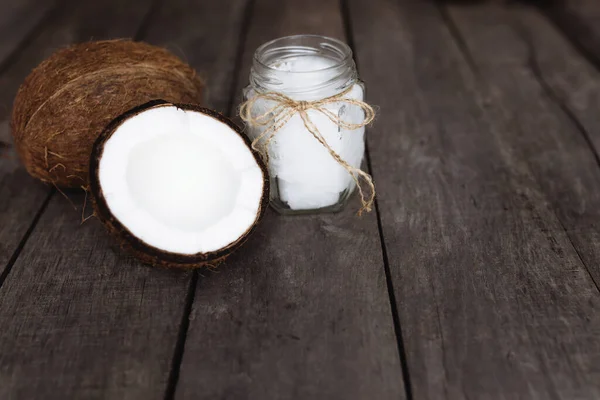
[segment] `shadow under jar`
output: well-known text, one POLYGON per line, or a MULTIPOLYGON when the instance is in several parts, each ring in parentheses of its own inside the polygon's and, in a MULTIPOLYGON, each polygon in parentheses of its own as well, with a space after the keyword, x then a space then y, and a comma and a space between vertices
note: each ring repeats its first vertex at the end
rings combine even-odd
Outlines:
MULTIPOLYGON (((364 101, 364 83, 359 80, 351 49, 344 43, 335 39, 314 35, 296 35, 277 39, 263 45, 256 50, 250 75, 250 83, 244 90, 244 101, 254 99, 251 113, 252 117, 263 116, 262 120, 268 120, 278 103, 273 100, 260 97, 262 93, 280 93, 296 101, 310 102, 324 99, 344 93, 343 98, 364 101)), ((268 158, 271 183, 271 206, 281 214, 299 214, 340 211, 344 207, 355 188, 355 182, 349 171, 333 158, 328 149, 315 138, 307 128, 299 113, 295 114, 275 132, 268 145, 268 158)), ((332 150, 352 167, 359 169, 363 160, 365 143, 365 126, 352 130, 343 129, 320 110, 308 108, 306 114, 332 150)), ((342 102, 329 102, 320 106, 347 123, 360 124, 364 119, 364 112, 359 106, 342 102)), ((249 123, 247 127, 247 133, 252 141, 270 127, 249 123)), ((259 150, 266 142, 267 134, 258 144, 259 150)))

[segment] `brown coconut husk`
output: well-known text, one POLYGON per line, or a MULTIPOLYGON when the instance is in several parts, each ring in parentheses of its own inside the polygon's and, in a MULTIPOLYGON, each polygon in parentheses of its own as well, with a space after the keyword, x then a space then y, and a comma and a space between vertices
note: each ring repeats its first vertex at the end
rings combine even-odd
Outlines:
POLYGON ((146 243, 129 231, 112 213, 108 205, 100 184, 100 163, 106 143, 121 124, 140 113, 156 107, 175 106, 181 109, 199 112, 209 116, 231 127, 245 142, 249 149, 251 149, 251 143, 240 127, 226 117, 217 112, 197 105, 185 104, 174 104, 160 100, 154 100, 129 110, 116 118, 106 127, 93 146, 89 164, 90 190, 94 208, 94 214, 102 223, 111 236, 116 238, 121 248, 145 264, 159 267, 183 269, 208 268, 216 267, 221 263, 233 252, 243 245, 254 231, 268 207, 270 188, 267 168, 258 152, 252 150, 255 159, 262 172, 263 180, 263 191, 260 205, 254 223, 243 235, 234 242, 225 247, 213 252, 190 254, 176 254, 157 248, 146 243))
POLYGON ((11 126, 17 151, 28 172, 36 178, 60 187, 70 188, 87 186, 89 160, 93 143, 110 121, 133 107, 157 98, 176 103, 201 103, 204 85, 192 68, 167 50, 147 44, 128 40, 112 40, 82 43, 57 51, 31 72, 19 89, 14 104, 11 126))

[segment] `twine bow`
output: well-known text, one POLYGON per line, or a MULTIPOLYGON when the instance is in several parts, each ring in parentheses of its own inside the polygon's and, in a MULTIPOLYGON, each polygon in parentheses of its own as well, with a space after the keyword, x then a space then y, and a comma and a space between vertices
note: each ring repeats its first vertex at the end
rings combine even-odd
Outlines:
POLYGON ((339 94, 315 101, 298 101, 277 92, 270 92, 260 93, 243 103, 240 108, 240 115, 243 120, 250 125, 268 127, 252 141, 252 149, 262 152, 268 164, 268 147, 276 134, 295 114, 299 114, 306 128, 319 143, 328 150, 330 154, 352 177, 358 189, 361 199, 362 206, 359 212, 359 216, 364 211, 370 212, 375 198, 375 189, 373 181, 370 175, 358 168, 353 167, 344 160, 332 149, 308 115, 310 109, 321 113, 342 129, 353 130, 363 127, 372 122, 375 116, 375 112, 372 107, 365 102, 344 97, 352 88, 352 86, 339 94), (358 106, 364 111, 364 119, 358 123, 350 123, 345 121, 333 112, 327 109, 326 105, 338 102, 358 106), (258 100, 274 101, 276 105, 257 116, 252 116, 252 109, 258 100), (360 177, 368 185, 370 193, 367 197, 360 183, 360 177), (262 139, 266 139, 259 150, 258 146, 262 139))

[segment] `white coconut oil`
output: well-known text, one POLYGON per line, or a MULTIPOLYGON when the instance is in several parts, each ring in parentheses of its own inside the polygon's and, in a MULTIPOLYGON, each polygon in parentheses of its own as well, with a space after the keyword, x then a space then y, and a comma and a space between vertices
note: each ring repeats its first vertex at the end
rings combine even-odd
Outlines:
MULTIPOLYGON (((364 97, 364 86, 358 79, 351 51, 346 44, 333 39, 309 35, 303 35, 278 39, 262 46, 256 52, 249 85, 244 92, 247 101, 261 93, 270 92, 280 93, 296 101, 315 101, 344 93, 343 98, 362 101, 364 97)), ((355 188, 355 182, 352 176, 308 130, 300 115, 297 113, 275 133, 268 147, 268 156, 271 181, 271 203, 276 210, 283 213, 302 213, 320 211, 336 211, 342 208, 355 188)), ((364 127, 352 130, 345 130, 317 109, 307 109, 307 115, 331 149, 353 168, 360 168, 364 153, 364 127)), ((364 119, 364 112, 359 106, 338 101, 321 106, 347 123, 360 124, 364 119)), ((277 103, 271 100, 258 97, 251 110, 253 115, 261 115, 269 112, 277 103)), ((269 126, 249 125, 247 131, 251 140, 257 137, 269 126)))

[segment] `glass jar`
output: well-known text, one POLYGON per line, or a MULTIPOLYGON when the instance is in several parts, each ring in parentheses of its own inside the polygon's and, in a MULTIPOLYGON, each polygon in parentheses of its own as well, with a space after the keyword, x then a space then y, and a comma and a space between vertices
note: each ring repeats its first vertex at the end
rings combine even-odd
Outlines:
MULTIPOLYGON (((331 149, 326 148, 305 126, 305 122, 297 112, 282 125, 279 120, 271 121, 280 125, 267 144, 266 149, 271 182, 271 206, 281 214, 296 214, 340 211, 345 205, 356 186, 352 173, 331 155, 330 149, 353 168, 360 168, 364 156, 365 140, 365 126, 350 130, 342 127, 320 110, 308 108, 305 113, 331 149)), ((270 93, 280 93, 296 101, 310 102, 324 99, 344 93, 342 98, 364 101, 364 84, 359 80, 350 47, 339 40, 315 35, 296 35, 277 39, 260 46, 255 52, 250 77, 250 83, 244 90, 244 100, 248 101, 261 94, 270 93)), ((321 106, 348 124, 360 124, 364 119, 364 111, 357 105, 342 101, 334 101, 321 106)), ((262 115, 267 121, 278 103, 272 99, 259 97, 254 101, 250 110, 251 115, 262 115)), ((247 134, 253 141, 270 126, 248 123, 247 134)))

